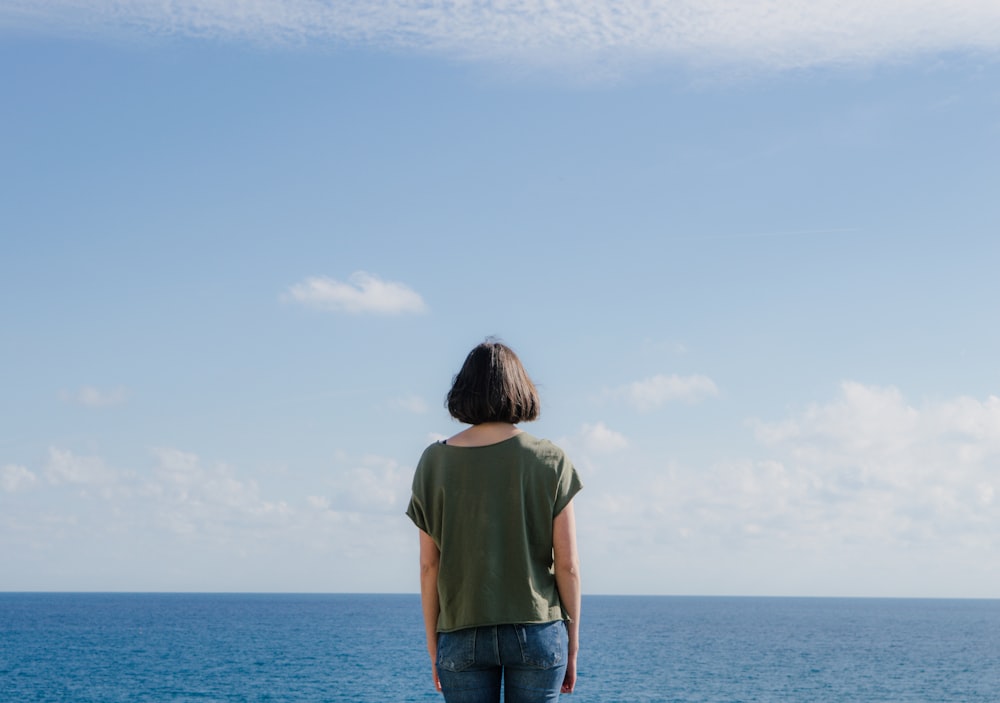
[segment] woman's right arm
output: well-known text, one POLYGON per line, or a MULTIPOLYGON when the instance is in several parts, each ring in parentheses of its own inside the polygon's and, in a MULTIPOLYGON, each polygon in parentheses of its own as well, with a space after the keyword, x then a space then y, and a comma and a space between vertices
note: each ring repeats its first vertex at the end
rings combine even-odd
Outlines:
POLYGON ((581 589, 580 566, 576 539, 575 518, 572 500, 553 520, 553 549, 555 578, 562 606, 570 619, 567 626, 569 636, 568 663, 565 678, 561 689, 563 693, 572 693, 575 686, 577 671, 577 656, 579 648, 579 624, 581 604, 581 589))

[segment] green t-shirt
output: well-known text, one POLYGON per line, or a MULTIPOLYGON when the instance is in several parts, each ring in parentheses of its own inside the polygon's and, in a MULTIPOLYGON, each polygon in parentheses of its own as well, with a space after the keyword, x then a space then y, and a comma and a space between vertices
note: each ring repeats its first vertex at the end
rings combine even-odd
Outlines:
POLYGON ((437 629, 442 632, 483 625, 548 622, 567 618, 560 603, 553 570, 552 521, 583 486, 575 470, 561 449, 550 442, 523 432, 499 443, 478 447, 465 447, 436 443, 425 449, 414 474, 411 500, 406 513, 420 529, 430 535, 440 550, 438 585, 440 612, 437 629))

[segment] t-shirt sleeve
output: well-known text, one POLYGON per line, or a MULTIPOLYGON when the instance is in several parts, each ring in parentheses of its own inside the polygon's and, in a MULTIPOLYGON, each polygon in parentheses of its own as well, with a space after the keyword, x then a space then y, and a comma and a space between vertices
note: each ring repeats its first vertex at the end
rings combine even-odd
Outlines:
POLYGON ((407 509, 406 514, 417 527, 425 532, 429 532, 429 527, 425 511, 421 502, 415 495, 412 495, 407 509))
POLYGON ((428 506, 424 476, 426 470, 424 465, 426 457, 426 452, 421 458, 414 473, 411 490, 411 497, 405 513, 418 528, 429 534, 431 530, 429 515, 427 514, 428 506))
POLYGON ((553 516, 558 515, 570 502, 573 498, 583 487, 582 483, 577 472, 569 459, 564 457, 559 468, 557 487, 553 511, 553 516))

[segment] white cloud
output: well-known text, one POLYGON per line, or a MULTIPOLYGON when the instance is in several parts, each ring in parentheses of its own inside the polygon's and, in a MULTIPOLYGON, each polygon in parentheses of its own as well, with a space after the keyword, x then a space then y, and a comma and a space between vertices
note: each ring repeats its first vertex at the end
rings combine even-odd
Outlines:
POLYGON ((647 61, 723 62, 783 69, 827 64, 868 63, 930 52, 974 50, 995 52, 1000 46, 1000 5, 994 0, 953 0, 946 2, 883 0, 723 0, 519 0, 513 3, 429 3, 416 0, 338 0, 292 0, 248 3, 229 0, 129 0, 5 0, 0 6, 0 24, 34 27, 44 25, 94 31, 142 31, 154 34, 251 39, 256 42, 295 44, 311 40, 427 51, 472 60, 500 60, 547 64, 647 61))
MULTIPOLYGON (((1000 453, 1000 399, 993 395, 982 401, 968 397, 912 405, 898 389, 844 382, 839 397, 830 403, 811 405, 799 415, 777 423, 756 423, 756 436, 774 453, 791 485, 801 492, 795 502, 810 506, 811 517, 823 516, 827 524, 853 537, 894 542, 948 538, 978 540, 988 536, 982 529, 1000 520, 993 497, 1000 478, 996 468, 1000 453)), ((768 489, 781 494, 776 486, 768 489)))
POLYGON ((69 484, 73 485, 106 487, 117 482, 119 478, 119 473, 106 465, 101 457, 87 456, 79 456, 70 451, 51 447, 49 451, 49 457, 45 469, 45 475, 49 483, 53 485, 69 484))
POLYGON ((5 492, 12 493, 29 488, 35 484, 37 479, 34 473, 30 471, 25 467, 17 465, 5 465, 0 472, 0 486, 5 492))
POLYGON ((984 402, 968 397, 936 402, 927 402, 918 408, 909 404, 897 388, 868 386, 853 382, 844 382, 841 387, 840 397, 831 403, 811 405, 798 417, 775 423, 755 423, 756 437, 766 444, 793 448, 797 456, 808 458, 815 456, 848 458, 862 456, 884 463, 894 459, 913 458, 915 468, 945 457, 962 465, 981 464, 986 458, 1000 453, 1000 398, 989 396, 984 402))
POLYGON ((425 401, 421 397, 414 395, 406 395, 394 398, 389 401, 389 405, 393 409, 415 414, 424 414, 428 411, 428 407, 425 401))
POLYGON ((584 424, 580 429, 581 444, 585 450, 597 453, 611 453, 628 447, 628 441, 623 434, 607 427, 604 422, 600 421, 594 424, 584 424))
POLYGON ((309 495, 311 496, 307 496, 307 503, 311 508, 322 511, 330 510, 330 502, 326 497, 309 495))
POLYGON ((571 435, 553 437, 554 442, 567 453, 572 462, 588 485, 591 479, 599 475, 610 475, 618 469, 617 461, 620 453, 630 448, 629 439, 622 433, 609 427, 604 421, 581 424, 577 432, 571 435))
POLYGON ((393 459, 376 455, 370 455, 363 458, 359 465, 353 466, 344 471, 338 471, 335 477, 331 480, 334 496, 330 503, 336 510, 351 512, 403 512, 409 498, 413 470, 403 466, 393 459))
MULTIPOLYGON (((832 398, 771 422, 756 421, 752 425, 759 443, 754 452, 700 464, 630 451, 628 461, 613 472, 586 471, 581 496, 581 543, 610 573, 633 564, 644 564, 631 574, 629 586, 638 592, 807 593, 822 595, 989 595, 1000 583, 994 555, 1000 546, 1000 397, 962 397, 912 402, 899 389, 849 382, 832 398)), ((621 582, 601 576, 596 587, 621 589, 621 582)))
POLYGON ((637 409, 644 411, 655 409, 670 401, 680 401, 695 402, 718 394, 718 388, 710 378, 702 375, 683 376, 673 375, 657 375, 620 387, 614 394, 624 398, 637 409))
POLYGON ((75 392, 63 391, 62 396, 64 401, 92 408, 101 408, 124 404, 128 399, 128 390, 121 387, 103 390, 92 386, 83 386, 75 392))
POLYGON ((311 277, 290 287, 284 298, 317 309, 352 314, 381 314, 424 313, 427 307, 420 295, 404 284, 396 282, 386 281, 364 271, 359 271, 352 274, 346 283, 326 277, 311 277))
POLYGON ((206 465, 197 455, 168 448, 153 450, 159 462, 154 471, 154 480, 146 485, 144 492, 155 497, 162 525, 176 533, 186 535, 207 532, 218 538, 226 538, 237 528, 247 529, 282 522, 292 513, 285 502, 262 499, 257 480, 241 478, 234 468, 222 463, 206 465))
POLYGON ((412 471, 385 457, 368 456, 333 469, 333 492, 326 497, 318 474, 298 473, 294 482, 271 483, 267 474, 260 476, 174 448, 153 449, 151 462, 134 470, 111 470, 102 456, 84 456, 53 448, 41 472, 12 464, 0 467, 0 495, 6 495, 0 514, 0 561, 12 567, 0 572, 0 588, 29 590, 57 586, 61 588, 164 590, 396 590, 414 582, 416 532, 403 515, 412 471))

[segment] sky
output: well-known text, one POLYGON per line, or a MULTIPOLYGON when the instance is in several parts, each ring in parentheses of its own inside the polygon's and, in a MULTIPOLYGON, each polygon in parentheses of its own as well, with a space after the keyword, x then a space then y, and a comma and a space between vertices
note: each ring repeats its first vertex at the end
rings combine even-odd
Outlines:
POLYGON ((417 592, 417 532, 404 515, 413 469, 425 445, 463 429, 443 408, 444 397, 468 350, 491 334, 513 346, 541 389, 542 418, 522 428, 566 449, 586 485, 575 501, 585 592, 614 594, 931 597, 1000 597, 1000 197, 1000 6, 995 2, 798 1, 436 2, 0 0, 0 591, 417 592))

